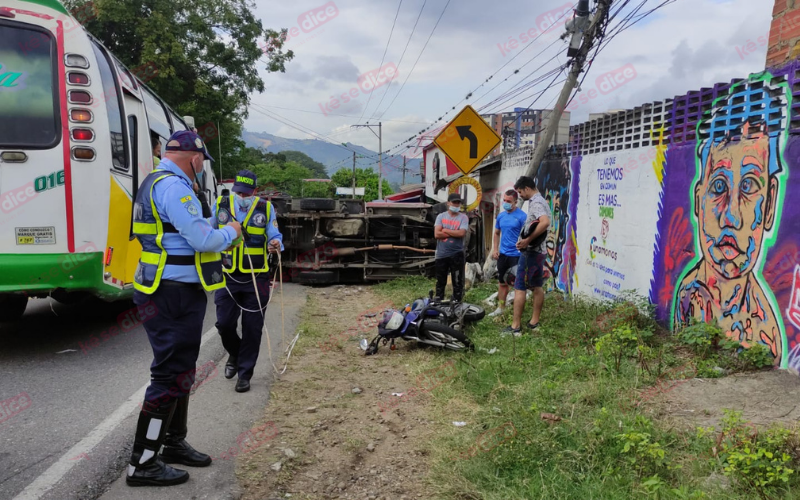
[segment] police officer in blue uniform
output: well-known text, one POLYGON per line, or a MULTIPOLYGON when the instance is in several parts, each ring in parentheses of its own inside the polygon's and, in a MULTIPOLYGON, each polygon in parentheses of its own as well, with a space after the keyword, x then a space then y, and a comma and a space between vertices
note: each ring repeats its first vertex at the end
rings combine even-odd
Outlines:
POLYGON ((151 365, 151 382, 147 389, 137 425, 132 455, 126 477, 127 484, 133 486, 165 486, 187 482, 189 473, 164 464, 175 463, 199 467, 211 465, 211 457, 199 452, 186 442, 189 394, 193 384, 207 302, 206 292, 224 288, 225 282, 220 252, 228 248, 241 234, 241 226, 234 221, 224 227, 217 228, 214 220, 201 217, 201 206, 192 188, 198 173, 202 171, 204 158, 212 160, 199 136, 191 131, 178 131, 171 136, 159 166, 144 179, 135 198, 133 231, 142 246, 142 254, 134 278, 134 302, 140 308, 155 308, 157 314, 143 323, 155 357, 151 365))
POLYGON ((217 328, 229 357, 225 367, 225 377, 231 379, 238 372, 238 378, 235 389, 238 393, 248 391, 259 353, 266 309, 270 294, 269 252, 283 251, 282 236, 279 231, 275 211, 271 203, 254 195, 257 184, 257 176, 249 170, 243 170, 238 173, 230 195, 218 197, 215 208, 218 226, 223 227, 234 219, 242 223, 242 244, 222 253, 223 269, 226 274, 226 287, 215 292, 215 303, 217 307, 217 328), (240 313, 242 317, 242 337, 237 336, 237 325, 240 313))

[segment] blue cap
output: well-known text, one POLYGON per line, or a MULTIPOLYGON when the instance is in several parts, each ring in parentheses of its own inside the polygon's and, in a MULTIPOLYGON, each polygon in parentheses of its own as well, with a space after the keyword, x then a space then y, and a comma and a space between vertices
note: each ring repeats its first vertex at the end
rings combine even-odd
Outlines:
POLYGON ((251 170, 240 170, 237 174, 232 190, 234 192, 244 194, 249 196, 253 194, 257 185, 257 176, 251 170))
POLYGON ((177 131, 171 135, 165 148, 166 151, 181 151, 202 152, 207 160, 214 161, 213 157, 210 156, 201 137, 197 134, 191 131, 185 130, 177 131))

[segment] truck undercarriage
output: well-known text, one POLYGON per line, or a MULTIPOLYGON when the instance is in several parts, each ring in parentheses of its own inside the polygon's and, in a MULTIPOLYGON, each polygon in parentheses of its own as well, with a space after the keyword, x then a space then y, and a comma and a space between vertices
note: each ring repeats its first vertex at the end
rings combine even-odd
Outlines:
MULTIPOLYGON (((285 251, 282 256, 284 279, 306 284, 322 284, 387 280, 405 276, 433 276, 436 242, 434 236, 435 217, 445 209, 444 204, 371 202, 366 204, 359 200, 342 200, 307 198, 276 198, 270 198, 276 210, 279 228, 283 236, 285 251)), ((480 260, 481 245, 475 245, 474 233, 481 234, 480 219, 471 218, 467 242, 467 261, 480 260)))

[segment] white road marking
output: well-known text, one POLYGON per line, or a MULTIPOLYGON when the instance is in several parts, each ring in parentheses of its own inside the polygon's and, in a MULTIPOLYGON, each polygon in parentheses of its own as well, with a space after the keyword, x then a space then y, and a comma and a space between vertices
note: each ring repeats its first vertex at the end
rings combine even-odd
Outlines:
MULTIPOLYGON (((110 415, 86 436, 63 455, 51 466, 24 489, 12 500, 38 500, 51 490, 79 461, 74 457, 84 454, 88 454, 105 438, 131 413, 137 409, 143 400, 148 383, 143 386, 138 390, 123 403, 110 415)), ((203 335, 201 342, 201 346, 216 335, 216 328, 212 328, 203 335)))

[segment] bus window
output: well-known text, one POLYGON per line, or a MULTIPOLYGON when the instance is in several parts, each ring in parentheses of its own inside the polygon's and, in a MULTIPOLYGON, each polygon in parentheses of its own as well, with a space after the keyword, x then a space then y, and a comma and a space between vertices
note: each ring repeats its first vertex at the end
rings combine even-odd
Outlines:
POLYGON ((172 120, 173 128, 174 131, 187 130, 187 129, 183 122, 176 115, 170 112, 170 116, 172 120))
POLYGON ((170 124, 164 109, 156 97, 152 95, 150 91, 143 87, 142 88, 142 93, 144 97, 144 101, 149 125, 150 129, 162 137, 171 137, 171 131, 170 124))
POLYGON ((150 142, 153 157, 153 161, 154 167, 157 167, 159 164, 163 154, 163 149, 165 145, 166 141, 153 131, 151 131, 150 134, 151 144, 150 142))
POLYGON ((0 21, 0 147, 42 149, 54 147, 60 140, 60 120, 58 110, 57 85, 55 81, 56 44, 52 36, 47 30, 8 21, 0 21))
POLYGON ((122 122, 123 118, 120 108, 119 97, 117 90, 116 81, 105 55, 95 42, 92 45, 97 61, 103 87, 103 99, 108 117, 110 138, 112 157, 112 165, 114 169, 128 171, 128 163, 125 148, 125 141, 122 122))

